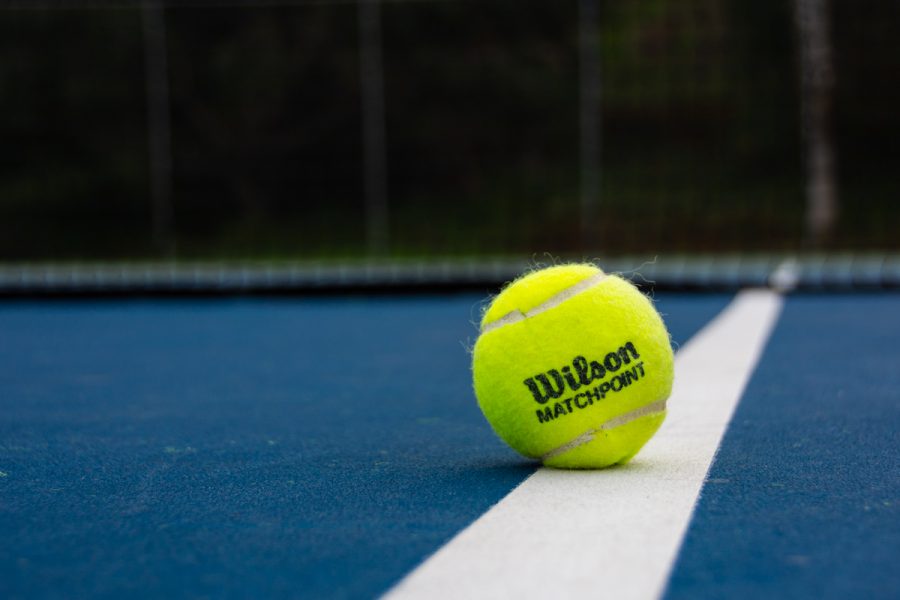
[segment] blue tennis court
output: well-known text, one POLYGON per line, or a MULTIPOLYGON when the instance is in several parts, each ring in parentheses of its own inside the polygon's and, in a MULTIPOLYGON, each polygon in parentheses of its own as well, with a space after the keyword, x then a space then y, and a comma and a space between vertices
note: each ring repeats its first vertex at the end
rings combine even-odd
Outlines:
MULTIPOLYGON (((1 580, 6 597, 77 596, 201 597, 228 594, 254 596, 367 597, 381 595, 535 472, 539 465, 520 458, 493 435, 473 399, 467 350, 477 333, 472 323, 481 298, 463 293, 451 296, 362 298, 12 302, 0 305, 3 407, 0 417, 0 523, 6 534, 0 553, 1 580)), ((668 585, 666 596, 891 597, 900 587, 890 565, 899 547, 897 434, 900 412, 895 341, 900 333, 900 301, 896 295, 790 296, 712 464, 668 585)), ((684 344, 733 300, 729 295, 658 294, 676 345, 684 344)))

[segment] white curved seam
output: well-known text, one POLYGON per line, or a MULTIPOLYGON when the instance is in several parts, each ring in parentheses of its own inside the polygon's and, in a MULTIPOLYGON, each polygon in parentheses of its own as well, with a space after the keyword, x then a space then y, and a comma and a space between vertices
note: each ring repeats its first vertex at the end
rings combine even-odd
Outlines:
POLYGON ((502 317, 484 326, 481 332, 483 334, 503 326, 518 322, 536 315, 551 309, 559 305, 578 294, 598 284, 607 277, 606 273, 600 272, 585 279, 571 286, 552 296, 537 306, 523 313, 518 310, 511 311, 502 317))
POLYGON ((645 416, 661 413, 666 410, 666 400, 664 399, 644 406, 618 416, 612 418, 603 423, 599 428, 588 431, 567 443, 552 450, 540 457, 542 461, 552 458, 572 450, 593 440, 597 433, 615 428, 626 424, 632 421, 645 416))

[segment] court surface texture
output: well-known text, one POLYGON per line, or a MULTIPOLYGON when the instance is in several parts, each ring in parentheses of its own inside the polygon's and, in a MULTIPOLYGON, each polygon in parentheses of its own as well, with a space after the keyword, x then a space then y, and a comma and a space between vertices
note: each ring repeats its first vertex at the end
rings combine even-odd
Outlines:
POLYGON ((852 598, 900 598, 900 346, 900 294, 780 294, 752 289, 735 295, 658 293, 656 299, 676 346, 676 384, 665 425, 634 461, 623 467, 593 472, 554 471, 520 457, 497 439, 479 411, 471 389, 470 354, 482 301, 475 295, 317 298, 4 301, 0 306, 0 592, 3 598, 66 597, 365 597, 852 598))

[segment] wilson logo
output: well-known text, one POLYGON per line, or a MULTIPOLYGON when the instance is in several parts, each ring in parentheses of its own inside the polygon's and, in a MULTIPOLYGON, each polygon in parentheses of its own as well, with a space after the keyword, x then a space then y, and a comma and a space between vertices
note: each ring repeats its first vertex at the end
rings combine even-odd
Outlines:
MULTIPOLYGON (((589 362, 584 356, 576 356, 569 365, 530 377, 523 382, 533 396, 535 401, 540 404, 545 404, 552 399, 557 399, 568 393, 567 389, 573 392, 596 381, 603 379, 607 374, 619 371, 624 365, 628 365, 634 360, 638 360, 640 355, 632 342, 628 341, 617 350, 606 354, 602 361, 593 360, 589 362)), ((643 367, 640 374, 643 375, 643 367)))

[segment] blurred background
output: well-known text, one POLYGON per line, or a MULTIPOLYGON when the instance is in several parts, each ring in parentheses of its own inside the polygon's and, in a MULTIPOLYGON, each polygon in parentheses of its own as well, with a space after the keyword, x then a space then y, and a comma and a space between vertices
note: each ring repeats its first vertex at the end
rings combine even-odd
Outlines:
POLYGON ((0 263, 88 261, 368 260, 518 257, 549 253, 556 257, 834 252, 887 253, 897 251, 900 216, 900 4, 894 0, 797 0, 773 3, 738 0, 543 0, 64 2, 22 0, 0 3, 0 263))

